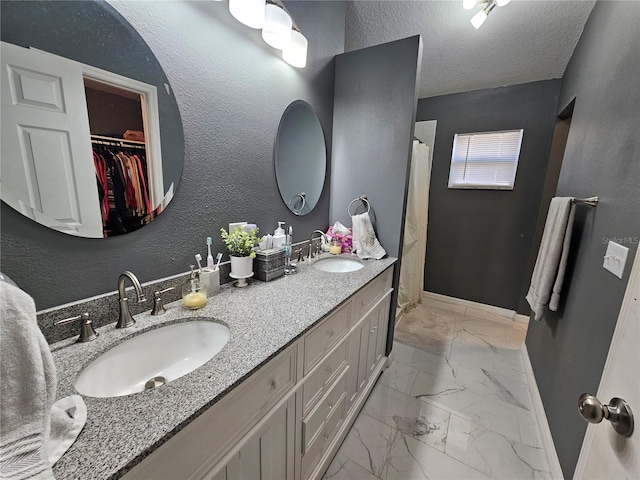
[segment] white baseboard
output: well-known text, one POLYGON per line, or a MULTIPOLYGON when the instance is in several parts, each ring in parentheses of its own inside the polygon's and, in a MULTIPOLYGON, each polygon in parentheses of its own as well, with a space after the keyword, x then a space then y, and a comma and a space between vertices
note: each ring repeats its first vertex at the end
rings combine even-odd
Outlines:
MULTIPOLYGON (((518 314, 513 310, 467 300, 426 291, 423 291, 423 298, 432 302, 441 302, 453 306, 453 310, 470 308, 487 312, 491 314, 511 320, 517 323, 528 324, 528 316, 518 314)), ((461 314, 466 311, 460 310, 461 314)))
POLYGON ((555 446, 544 407, 537 384, 526 345, 524 342, 521 348, 521 353, 527 379, 531 394, 534 412, 540 432, 552 479, 557 480, 564 480, 563 473, 560 465, 555 446))

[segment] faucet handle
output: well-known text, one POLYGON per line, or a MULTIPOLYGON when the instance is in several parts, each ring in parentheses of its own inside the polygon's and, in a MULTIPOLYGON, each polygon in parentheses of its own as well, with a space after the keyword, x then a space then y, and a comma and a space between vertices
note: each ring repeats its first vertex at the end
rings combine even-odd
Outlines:
POLYGON ((303 248, 301 247, 294 253, 297 253, 298 254, 297 261, 300 262, 304 261, 304 257, 303 248))
POLYGON ((54 321, 55 326, 63 325, 76 322, 77 321, 81 322, 80 334, 77 342, 83 343, 94 340, 99 335, 93 328, 89 313, 85 312, 80 315, 54 321))
POLYGON ((154 298, 154 305, 150 315, 161 315, 165 313, 166 309, 164 308, 163 301, 160 295, 170 291, 175 290, 175 287, 171 287, 158 291, 153 292, 154 298))

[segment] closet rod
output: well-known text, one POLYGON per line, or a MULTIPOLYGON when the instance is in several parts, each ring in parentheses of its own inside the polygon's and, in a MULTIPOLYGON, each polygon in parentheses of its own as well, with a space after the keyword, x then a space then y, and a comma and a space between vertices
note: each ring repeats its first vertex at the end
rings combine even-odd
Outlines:
POLYGON ((146 145, 145 144, 145 142, 136 141, 132 140, 128 140, 120 138, 116 138, 112 137, 97 135, 91 135, 91 139, 96 139, 109 141, 116 142, 124 142, 128 144, 146 145))
POLYGON ((590 197, 582 199, 577 199, 577 198, 573 200, 573 203, 577 205, 581 205, 596 206, 599 200, 599 196, 593 196, 595 197, 590 197))
POLYGON ((92 138, 90 143, 94 144, 110 146, 114 146, 126 148, 131 148, 145 150, 145 145, 137 143, 130 143, 129 141, 121 140, 122 141, 114 140, 99 140, 92 138))

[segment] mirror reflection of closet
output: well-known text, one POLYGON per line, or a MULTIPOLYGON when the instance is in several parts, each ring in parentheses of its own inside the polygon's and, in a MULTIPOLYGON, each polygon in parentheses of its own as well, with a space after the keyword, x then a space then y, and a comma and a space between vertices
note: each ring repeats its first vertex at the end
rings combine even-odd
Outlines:
POLYGON ((2 202, 39 224, 77 237, 100 238, 134 232, 156 217, 172 200, 181 176, 184 156, 184 136, 178 106, 167 78, 150 48, 135 30, 114 8, 104 1, 55 1, 0 2, 1 22, 0 88, 2 97, 1 186, 0 191, 2 202), (96 171, 93 150, 99 146, 105 150, 135 151, 140 161, 120 163, 124 185, 124 166, 127 170, 127 177, 136 180, 128 190, 124 187, 124 215, 108 220, 117 213, 114 192, 109 196, 108 189, 113 181, 96 171), (147 187, 148 206, 142 188, 143 184, 147 187))
POLYGON ((143 93, 100 82, 90 78, 84 77, 85 92, 96 176, 104 237, 115 236, 134 231, 149 223, 155 216, 156 210, 155 196, 149 181, 154 168, 147 153, 148 149, 146 141, 143 108, 143 93))

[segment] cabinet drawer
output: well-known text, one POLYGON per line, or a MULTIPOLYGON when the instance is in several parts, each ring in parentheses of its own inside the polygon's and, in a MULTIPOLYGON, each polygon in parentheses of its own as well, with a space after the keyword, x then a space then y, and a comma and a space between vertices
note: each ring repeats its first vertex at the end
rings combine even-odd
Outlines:
POLYGON ((319 432, 315 441, 310 446, 302 458, 302 478, 305 479, 309 477, 309 472, 316 466, 322 455, 326 450, 329 444, 340 430, 345 417, 345 403, 346 395, 343 395, 340 400, 340 403, 334 408, 329 417, 319 432))
POLYGON ((346 335, 349 327, 349 322, 351 303, 349 302, 341 307, 308 334, 304 337, 304 374, 306 375, 325 355, 336 343, 346 335))
POLYGON ((353 319, 352 325, 354 325, 366 312, 381 295, 391 287, 393 268, 388 268, 387 270, 374 279, 355 294, 352 301, 353 319))
POLYGON ((346 366, 347 345, 345 341, 336 351, 319 364, 318 368, 311 374, 304 384, 302 389, 303 397, 303 416, 306 415, 328 389, 333 382, 346 366))
POLYGON ((340 377, 315 407, 303 421, 302 442, 303 440, 303 453, 309 451, 311 445, 317 441, 322 441, 321 434, 323 431, 323 427, 336 408, 342 408, 346 394, 346 372, 343 372, 340 377))

